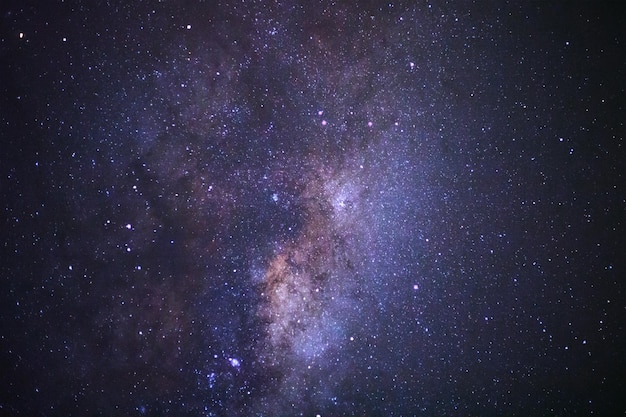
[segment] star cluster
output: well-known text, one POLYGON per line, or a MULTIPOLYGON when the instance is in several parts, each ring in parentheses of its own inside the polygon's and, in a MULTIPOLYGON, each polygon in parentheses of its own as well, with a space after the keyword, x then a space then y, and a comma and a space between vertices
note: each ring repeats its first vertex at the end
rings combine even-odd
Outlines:
POLYGON ((0 415, 207 415, 612 415, 626 412, 623 389, 625 198, 623 19, 605 4, 398 2, 265 1, 15 2, 0 6, 1 151, 0 156, 1 250, 0 415))

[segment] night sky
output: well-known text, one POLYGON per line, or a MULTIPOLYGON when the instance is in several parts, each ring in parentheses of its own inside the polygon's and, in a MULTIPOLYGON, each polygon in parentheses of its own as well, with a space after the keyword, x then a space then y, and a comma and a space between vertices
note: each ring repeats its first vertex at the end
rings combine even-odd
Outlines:
POLYGON ((624 11, 619 2, 295 1, 2 1, 0 31, 0 416, 203 416, 622 415, 626 414, 626 196, 624 11))

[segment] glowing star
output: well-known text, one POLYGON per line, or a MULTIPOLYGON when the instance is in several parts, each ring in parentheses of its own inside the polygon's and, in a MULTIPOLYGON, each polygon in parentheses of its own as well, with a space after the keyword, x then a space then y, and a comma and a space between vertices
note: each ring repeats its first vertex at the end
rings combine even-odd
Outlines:
POLYGON ((238 369, 240 367, 241 363, 237 358, 229 358, 228 360, 231 366, 238 369))

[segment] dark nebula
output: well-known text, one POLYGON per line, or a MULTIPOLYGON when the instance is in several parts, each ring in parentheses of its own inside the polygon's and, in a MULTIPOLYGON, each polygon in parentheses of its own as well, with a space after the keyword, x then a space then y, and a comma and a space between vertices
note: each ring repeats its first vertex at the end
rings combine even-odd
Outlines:
POLYGON ((559 2, 231 1, 2 1, 0 20, 0 221, 0 416, 262 416, 625 415, 625 381, 626 153, 624 148, 625 16, 617 2, 559 2))

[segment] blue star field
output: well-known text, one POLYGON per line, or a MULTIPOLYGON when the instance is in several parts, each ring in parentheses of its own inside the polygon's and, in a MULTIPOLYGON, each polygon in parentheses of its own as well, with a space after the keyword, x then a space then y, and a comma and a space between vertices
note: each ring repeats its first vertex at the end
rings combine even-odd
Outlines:
POLYGON ((0 414, 17 416, 247 416, 623 415, 626 411, 624 392, 626 208, 624 130, 624 18, 616 3, 391 1, 51 1, 9 1, 0 6, 0 209, 0 414))

